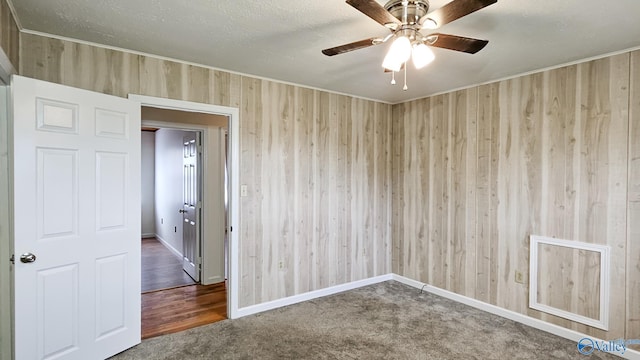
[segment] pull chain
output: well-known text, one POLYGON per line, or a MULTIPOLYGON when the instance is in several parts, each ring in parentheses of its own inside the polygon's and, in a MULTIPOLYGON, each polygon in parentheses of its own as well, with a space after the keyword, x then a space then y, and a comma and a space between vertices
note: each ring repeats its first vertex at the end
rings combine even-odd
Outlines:
POLYGON ((394 85, 396 84, 395 75, 395 71, 392 71, 392 77, 391 84, 394 85))
POLYGON ((407 91, 408 90, 407 81, 407 65, 405 61, 404 72, 404 84, 403 91, 407 91))

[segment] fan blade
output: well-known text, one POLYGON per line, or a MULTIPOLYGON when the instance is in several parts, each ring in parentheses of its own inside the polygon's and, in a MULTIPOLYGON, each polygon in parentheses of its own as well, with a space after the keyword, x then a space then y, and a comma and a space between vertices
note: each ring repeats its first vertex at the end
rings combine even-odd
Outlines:
POLYGON ((431 42, 427 42, 428 45, 435 47, 444 48, 446 49, 474 54, 481 50, 488 44, 488 40, 482 40, 476 39, 453 35, 443 34, 437 34, 430 34, 427 38, 433 37, 437 37, 436 41, 431 42))
POLYGON ((327 49, 322 50, 323 55, 332 56, 368 47, 374 45, 378 44, 374 42, 379 38, 371 38, 347 44, 327 49))
POLYGON ((423 25, 427 19, 435 20, 435 25, 427 28, 437 28, 488 6, 497 2, 497 0, 454 0, 444 6, 426 15, 420 21, 423 25))
POLYGON ((387 24, 396 24, 395 28, 402 25, 401 21, 396 18, 377 2, 373 0, 347 0, 346 3, 350 5, 369 17, 382 25, 390 27, 387 24))

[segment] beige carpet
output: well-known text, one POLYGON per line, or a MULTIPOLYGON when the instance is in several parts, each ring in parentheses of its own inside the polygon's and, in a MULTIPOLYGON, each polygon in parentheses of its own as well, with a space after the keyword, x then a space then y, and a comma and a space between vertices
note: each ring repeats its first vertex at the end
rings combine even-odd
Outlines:
MULTIPOLYGON (((118 360, 135 359, 370 359, 586 359, 578 352, 576 343, 470 307, 427 293, 420 294, 418 290, 396 282, 390 281, 306 302, 235 320, 226 320, 175 334, 153 338, 113 358, 118 360)), ((618 358, 611 355, 595 351, 588 359, 618 358)))

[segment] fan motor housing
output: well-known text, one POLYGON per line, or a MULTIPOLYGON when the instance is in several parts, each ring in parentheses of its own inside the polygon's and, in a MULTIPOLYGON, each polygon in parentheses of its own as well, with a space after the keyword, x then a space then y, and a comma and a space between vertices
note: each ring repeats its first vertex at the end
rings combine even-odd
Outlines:
POLYGON ((429 4, 427 0, 391 0, 384 6, 386 10, 405 25, 416 25, 422 17, 426 15, 429 9, 429 4), (406 9, 406 19, 405 16, 405 7, 406 9))

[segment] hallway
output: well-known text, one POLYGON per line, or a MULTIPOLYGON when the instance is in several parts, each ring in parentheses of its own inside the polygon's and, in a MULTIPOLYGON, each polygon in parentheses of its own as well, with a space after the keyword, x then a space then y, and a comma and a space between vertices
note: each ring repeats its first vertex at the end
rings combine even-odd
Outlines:
POLYGON ((143 339, 176 332, 226 319, 227 304, 226 299, 226 282, 210 285, 197 285, 182 269, 180 259, 155 238, 142 239, 142 293, 141 297, 142 309, 142 335, 143 339))

